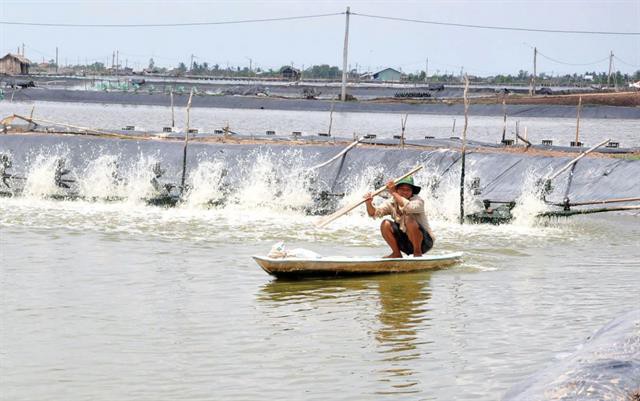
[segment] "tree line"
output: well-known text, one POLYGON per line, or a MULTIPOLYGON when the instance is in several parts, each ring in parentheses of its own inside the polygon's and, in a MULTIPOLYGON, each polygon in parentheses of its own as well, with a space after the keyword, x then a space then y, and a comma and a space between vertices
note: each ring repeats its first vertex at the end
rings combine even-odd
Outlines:
MULTIPOLYGON (((142 73, 179 76, 200 76, 245 78, 252 77, 277 78, 281 77, 286 69, 293 68, 301 79, 341 80, 342 71, 339 67, 326 64, 315 65, 302 69, 297 69, 287 65, 275 69, 271 68, 267 69, 257 67, 251 69, 245 66, 226 66, 195 61, 189 66, 182 61, 174 68, 158 67, 152 57, 142 73)), ((622 85, 628 82, 635 82, 640 80, 640 70, 630 74, 617 71, 613 72, 610 80, 608 72, 586 71, 581 74, 550 75, 543 72, 536 75, 536 84, 541 85, 582 85, 587 84, 598 85, 615 84, 622 85)), ((531 80, 532 74, 525 70, 521 70, 516 74, 498 74, 494 76, 470 76, 471 82, 485 83, 499 85, 528 85, 531 80)), ((427 82, 450 83, 460 83, 463 78, 460 74, 447 73, 443 74, 438 73, 430 75, 427 80, 425 70, 413 73, 402 73, 401 77, 402 81, 414 83, 427 82)), ((111 68, 100 62, 95 62, 91 64, 70 66, 65 68, 77 73, 92 74, 109 74, 114 72, 115 68, 111 68)), ((348 74, 349 81, 360 80, 361 74, 353 68, 348 74)), ((55 61, 50 59, 49 66, 55 68, 55 61)))

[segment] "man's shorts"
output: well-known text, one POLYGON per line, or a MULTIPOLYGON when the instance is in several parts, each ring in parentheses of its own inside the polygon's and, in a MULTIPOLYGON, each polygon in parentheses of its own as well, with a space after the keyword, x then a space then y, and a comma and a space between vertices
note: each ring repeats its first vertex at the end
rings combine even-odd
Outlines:
MULTIPOLYGON (((401 251, 408 255, 413 255, 413 246, 406 233, 402 231, 397 223, 389 220, 392 226, 393 233, 398 243, 399 247, 401 251)), ((425 229, 421 226, 419 226, 421 231, 423 235, 422 246, 421 246, 423 254, 428 252, 433 246, 433 240, 425 229)))

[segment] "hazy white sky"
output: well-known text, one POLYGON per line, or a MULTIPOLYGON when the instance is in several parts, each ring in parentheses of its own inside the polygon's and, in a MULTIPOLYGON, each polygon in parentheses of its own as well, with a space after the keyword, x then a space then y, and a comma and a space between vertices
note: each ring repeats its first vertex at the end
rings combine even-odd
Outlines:
MULTIPOLYGON (((109 1, 102 0, 59 1, 0 0, 0 20, 7 22, 67 23, 74 24, 130 24, 208 22, 282 17, 344 12, 348 5, 356 13, 455 23, 545 29, 632 32, 640 32, 640 0, 595 1, 545 0, 459 1, 313 1, 301 0, 279 1, 109 1)), ((55 57, 55 47, 59 46, 60 64, 98 61, 111 63, 112 50, 119 49, 121 62, 141 69, 152 56, 157 65, 171 67, 182 61, 188 65, 191 53, 197 56, 197 61, 224 66, 248 66, 251 58, 254 67, 275 68, 292 63, 297 67, 323 63, 341 66, 345 16, 337 15, 317 19, 193 27, 109 28, 49 27, 0 25, 0 51, 15 52, 24 42, 26 56, 34 61, 55 57)), ((374 19, 353 15, 350 25, 349 64, 361 71, 392 67, 408 72, 423 70, 428 56, 430 72, 460 72, 461 67, 471 74, 517 73, 520 69, 532 71, 533 45, 539 49, 538 72, 561 73, 608 70, 608 52, 614 51, 614 67, 626 73, 640 70, 640 35, 622 36, 521 32, 453 27, 374 19)))

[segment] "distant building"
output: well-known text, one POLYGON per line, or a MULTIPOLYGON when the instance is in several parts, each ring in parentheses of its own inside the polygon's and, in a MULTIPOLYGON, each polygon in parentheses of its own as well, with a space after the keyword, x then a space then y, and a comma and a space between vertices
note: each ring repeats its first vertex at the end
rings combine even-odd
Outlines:
POLYGON ((594 80, 594 76, 592 75, 584 75, 583 77, 585 81, 592 81, 594 80))
POLYGON ((23 56, 9 53, 0 59, 0 74, 15 75, 28 75, 31 62, 23 56))
POLYGON ((300 70, 294 68, 289 66, 284 66, 286 67, 281 68, 280 73, 282 77, 282 78, 292 80, 296 80, 296 81, 300 79, 300 70))
POLYGON ((375 73, 372 76, 374 80, 383 81, 400 81, 402 73, 394 69, 390 68, 387 68, 375 73))

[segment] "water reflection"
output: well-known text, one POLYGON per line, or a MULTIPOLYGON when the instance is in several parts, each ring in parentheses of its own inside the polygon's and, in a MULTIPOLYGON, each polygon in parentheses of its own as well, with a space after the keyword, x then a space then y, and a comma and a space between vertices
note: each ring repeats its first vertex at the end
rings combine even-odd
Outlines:
POLYGON ((379 319, 380 326, 375 335, 382 364, 379 374, 381 381, 386 383, 391 388, 378 390, 377 394, 419 393, 423 390, 419 386, 419 373, 415 371, 415 365, 414 360, 418 360, 422 354, 420 346, 425 341, 420 339, 420 334, 429 328, 428 303, 432 295, 428 284, 432 273, 416 273, 384 276, 380 281, 378 286, 380 303, 379 319))
MULTIPOLYGON (((321 313, 320 309, 329 308, 334 311, 338 308, 355 308, 358 318, 367 317, 366 326, 371 328, 366 335, 375 341, 367 341, 363 344, 358 344, 358 348, 368 348, 372 372, 376 377, 378 385, 371 391, 378 395, 395 394, 423 394, 424 389, 420 385, 420 375, 417 369, 419 359, 425 355, 421 345, 428 343, 423 334, 430 328, 430 322, 428 302, 431 298, 431 290, 429 284, 431 272, 384 275, 353 278, 342 278, 307 280, 298 281, 274 280, 265 285, 258 296, 259 300, 270 307, 281 308, 291 307, 286 314, 278 314, 277 319, 308 319, 307 313, 321 313), (362 313, 373 309, 368 306, 377 307, 377 313, 362 313)), ((320 324, 317 330, 323 330, 320 324)))

